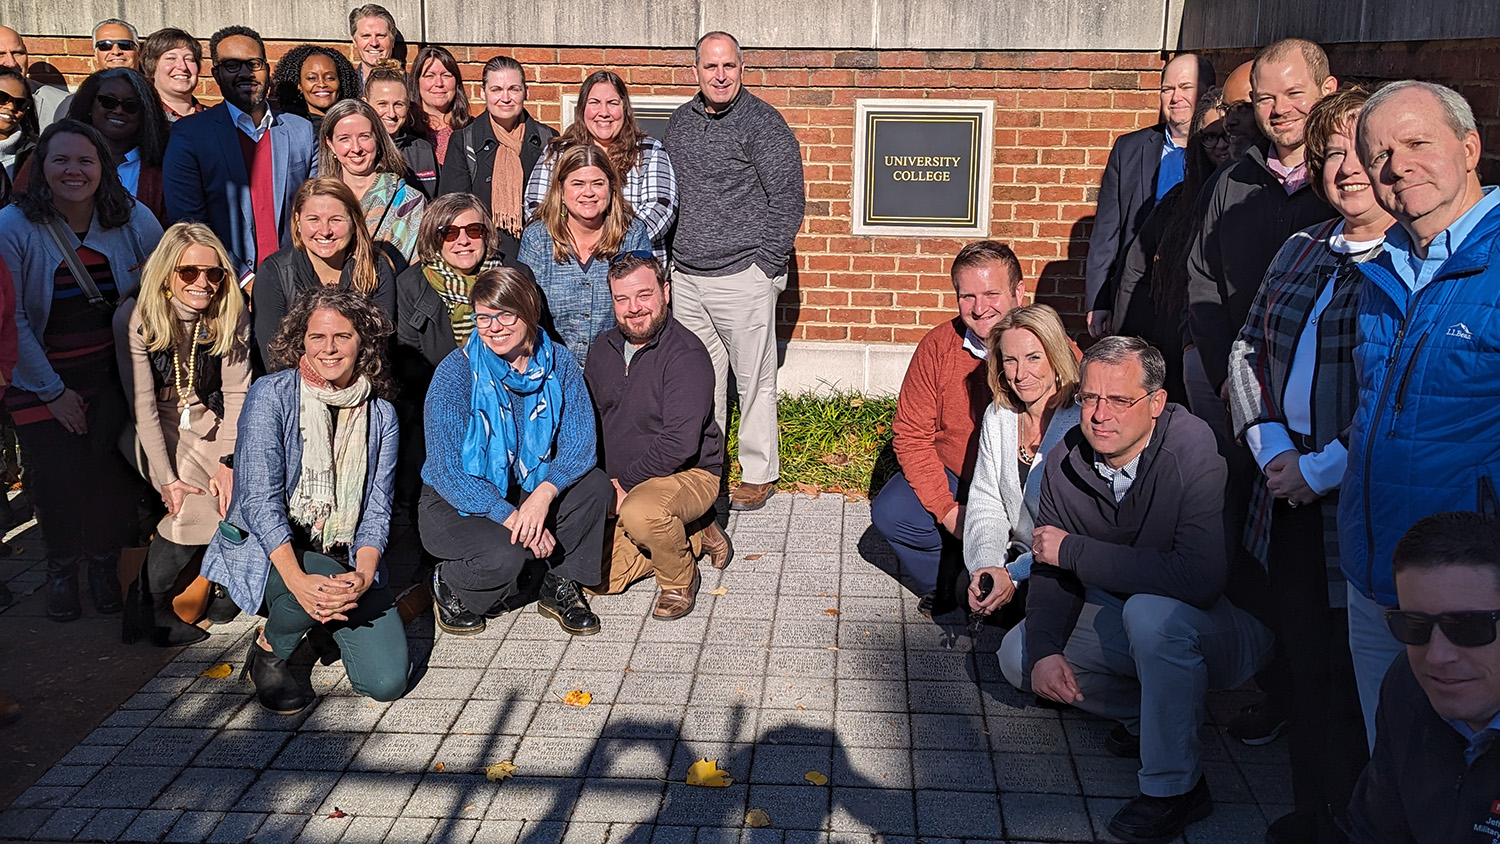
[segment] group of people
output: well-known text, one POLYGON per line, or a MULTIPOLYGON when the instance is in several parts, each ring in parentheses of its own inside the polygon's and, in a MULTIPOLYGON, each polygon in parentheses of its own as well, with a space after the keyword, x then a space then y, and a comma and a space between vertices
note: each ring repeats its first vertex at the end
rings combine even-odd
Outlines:
POLYGON ((1478 180, 1481 144, 1472 110, 1460 94, 1433 83, 1401 80, 1376 89, 1338 84, 1319 45, 1293 38, 1270 44, 1216 88, 1212 64, 1191 53, 1173 58, 1161 74, 1161 124, 1120 137, 1104 171, 1087 264, 1089 349, 1079 352, 1051 307, 1025 304, 1020 264, 1006 245, 986 240, 964 247, 951 266, 959 315, 924 337, 905 376, 892 429, 900 470, 872 501, 872 523, 894 548, 899 574, 929 614, 961 609, 1010 627, 997 656, 1007 681, 1053 705, 1071 705, 1117 722, 1104 743, 1112 754, 1139 760, 1138 793, 1109 821, 1110 834, 1129 842, 1169 841, 1213 810, 1200 748, 1207 692, 1257 681, 1266 697, 1232 719, 1230 736, 1254 745, 1288 734, 1294 809, 1268 829, 1268 842, 1448 842, 1500 836, 1494 801, 1500 764, 1490 742, 1500 731, 1500 521, 1492 476, 1500 451, 1490 358, 1500 281, 1493 270, 1500 194, 1478 180))
POLYGON ((393 512, 411 513, 429 566, 438 625, 456 636, 481 633, 488 618, 532 602, 574 636, 601 629, 587 599, 655 578, 655 620, 679 620, 695 609, 701 557, 722 569, 734 551, 715 519, 724 476, 727 372, 738 374, 748 461, 730 507, 762 507, 776 481, 774 312, 803 212, 800 148, 780 114, 740 86, 740 46, 727 32, 705 35, 694 52, 701 93, 675 115, 662 141, 643 133, 619 75, 601 70, 582 83, 575 120, 561 135, 526 111, 526 70, 509 56, 492 59, 481 73, 485 111, 471 115, 456 61, 442 46, 423 47, 408 74, 393 57, 395 20, 372 4, 349 15, 358 67, 337 51, 313 44, 291 50, 272 73, 260 35, 242 25, 222 28, 207 41, 221 104, 205 109, 195 97, 202 54, 197 39, 171 28, 139 40, 127 23, 108 20, 94 32, 99 69, 55 106, 26 75, 29 60, 19 34, 0 27, 0 131, 9 124, 0 270, 15 322, 0 337, 5 402, 47 548, 47 615, 58 622, 79 618, 84 583, 98 613, 124 612, 124 639, 177 647, 207 636, 173 607, 182 580, 199 571, 242 610, 266 617, 244 665, 261 703, 275 712, 296 712, 311 702, 285 665, 303 639, 340 653, 356 691, 386 701, 407 691, 407 648, 383 562, 393 512), (149 536, 145 566, 121 600, 119 552, 149 536))
MULTIPOLYGON (((0 134, 6 206, 0 213, 0 307, 16 313, 0 341, 6 405, 48 549, 48 616, 77 619, 83 579, 98 612, 125 612, 125 638, 179 646, 207 635, 177 616, 170 598, 194 563, 243 610, 266 618, 244 665, 265 708, 289 714, 311 702, 285 665, 303 638, 341 654, 355 690, 382 701, 405 694, 410 666, 383 559, 393 512, 412 512, 429 562, 438 625, 452 635, 478 634, 492 617, 531 602, 573 636, 601 629, 587 598, 656 579, 655 619, 681 619, 695 608, 700 556, 723 568, 734 552, 714 518, 724 470, 728 373, 738 384, 742 478, 729 506, 762 507, 777 481, 775 310, 804 210, 800 147, 779 113, 740 85, 743 58, 732 35, 708 33, 693 54, 699 93, 675 112, 660 141, 641 132, 621 77, 603 69, 583 81, 573 122, 560 135, 526 111, 526 69, 502 55, 482 69, 483 112, 471 115, 453 55, 429 44, 404 72, 394 18, 372 4, 350 13, 354 60, 323 46, 294 48, 272 72, 259 34, 230 25, 208 39, 221 105, 198 104, 199 42, 174 28, 138 40, 128 23, 106 20, 94 33, 98 69, 71 96, 28 79, 24 41, 0 26, 0 134), (161 499, 145 567, 123 602, 116 572, 120 548, 138 539, 143 476, 161 499)), ((1469 105, 1452 90, 1424 82, 1341 88, 1318 45, 1292 38, 1268 46, 1218 86, 1209 61, 1179 55, 1162 72, 1160 125, 1122 136, 1105 167, 1087 267, 1089 348, 1081 352, 1052 307, 1027 303, 1020 261, 999 241, 969 243, 951 262, 958 316, 922 339, 904 379, 892 428, 900 470, 872 502, 872 518, 928 615, 959 608, 1010 626, 997 657, 1015 686, 1116 721, 1107 749, 1140 760, 1139 792, 1108 825, 1123 841, 1168 841, 1213 810, 1199 745, 1207 691, 1258 681, 1267 699, 1240 714, 1230 732, 1252 744, 1289 732, 1295 811, 1271 825, 1270 841, 1451 841, 1500 823, 1491 803, 1500 768, 1490 742, 1500 728, 1500 567, 1493 358, 1499 194, 1479 183, 1480 140, 1469 105)))

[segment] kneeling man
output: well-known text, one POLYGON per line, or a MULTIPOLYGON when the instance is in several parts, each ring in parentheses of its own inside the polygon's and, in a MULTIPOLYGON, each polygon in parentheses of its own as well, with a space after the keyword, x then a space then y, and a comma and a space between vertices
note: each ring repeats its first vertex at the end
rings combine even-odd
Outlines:
POLYGON ((634 581, 653 574, 661 591, 652 618, 672 621, 692 611, 700 582, 696 560, 706 551, 716 569, 727 566, 732 552, 728 538, 713 520, 712 507, 719 491, 724 441, 714 416, 713 364, 703 343, 669 314, 670 288, 660 265, 651 255, 630 253, 613 260, 607 272, 617 326, 599 334, 585 368, 585 378, 599 414, 602 464, 614 487, 612 542, 607 540, 603 581, 597 590, 607 594, 623 592, 634 581))
POLYGON ((1213 810, 1202 770, 1200 736, 1207 690, 1238 687, 1269 659, 1273 640, 1268 630, 1223 597, 1229 566, 1222 517, 1227 469, 1208 425, 1164 397, 1165 363, 1160 353, 1141 339, 1115 336, 1100 341, 1083 355, 1080 386, 1081 424, 1047 458, 1033 545, 1035 563, 1024 624, 1008 633, 1000 654, 1002 671, 1015 686, 1119 722, 1105 744, 1116 756, 1140 756, 1139 795, 1127 803, 1110 821, 1109 832, 1126 842, 1167 842, 1213 810))

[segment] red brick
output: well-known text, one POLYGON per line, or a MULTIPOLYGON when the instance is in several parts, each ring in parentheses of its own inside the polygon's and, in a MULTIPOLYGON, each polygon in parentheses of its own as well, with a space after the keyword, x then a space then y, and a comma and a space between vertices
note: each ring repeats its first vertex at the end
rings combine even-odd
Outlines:
POLYGON ((925 55, 925 62, 924 66, 934 68, 973 68, 976 62, 974 54, 962 51, 927 51, 925 55))
POLYGON ((789 103, 793 105, 825 106, 833 104, 833 92, 828 89, 804 88, 799 87, 790 89, 789 98, 789 103))
POLYGON ((880 326, 854 326, 849 329, 848 339, 853 342, 880 343, 887 343, 894 342, 892 328, 880 326))
POLYGON ((1042 149, 1041 154, 1041 163, 1045 165, 1080 165, 1086 163, 1087 154, 1085 150, 1073 149, 1042 149))
POLYGON ((582 82, 587 75, 587 71, 582 67, 570 66, 542 66, 531 71, 535 74, 536 81, 546 83, 570 83, 577 84, 582 82))
POLYGON ((878 66, 894 68, 919 68, 926 67, 926 57, 922 52, 914 51, 884 51, 879 54, 878 66))
POLYGON ((997 74, 990 70, 954 70, 949 73, 949 84, 956 88, 991 89, 997 87, 997 74))
POLYGON ((848 339, 849 328, 841 326, 815 325, 802 325, 797 328, 801 339, 827 341, 844 341, 848 339))
POLYGON ((902 72, 898 70, 860 70, 855 73, 855 85, 859 87, 895 87, 901 84, 902 72))
POLYGON ((844 307, 849 305, 851 294, 846 290, 808 289, 804 288, 801 293, 801 298, 804 304, 810 306, 825 306, 844 307))
POLYGON ((871 272, 878 273, 895 272, 897 265, 897 260, 894 256, 882 254, 859 256, 853 257, 851 267, 856 272, 871 272))
POLYGON ((833 55, 827 50, 788 50, 786 54, 785 62, 788 67, 833 67, 833 55))
POLYGON ((607 63, 604 50, 600 48, 559 48, 557 59, 562 64, 574 64, 592 66, 599 66, 607 63))
POLYGON ((894 294, 888 291, 855 291, 847 293, 849 304, 856 306, 866 306, 874 308, 888 308, 892 306, 894 294))
POLYGON ((902 70, 902 79, 905 86, 931 89, 946 88, 949 84, 947 71, 923 69, 919 70, 902 70))
POLYGON ((911 344, 918 343, 928 332, 931 325, 937 324, 943 320, 934 319, 932 323, 926 324, 930 327, 912 328, 896 328, 893 332, 893 342, 911 344))

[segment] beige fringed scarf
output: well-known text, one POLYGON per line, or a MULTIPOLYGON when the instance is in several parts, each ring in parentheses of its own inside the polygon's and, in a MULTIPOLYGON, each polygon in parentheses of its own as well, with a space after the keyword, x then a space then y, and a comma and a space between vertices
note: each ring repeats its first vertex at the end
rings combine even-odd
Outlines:
POLYGON ((496 149, 492 174, 491 195, 492 219, 497 228, 519 236, 523 228, 522 210, 525 179, 520 154, 526 128, 526 120, 518 120, 515 127, 508 132, 491 125, 495 129, 498 145, 496 149))
POLYGON ((361 376, 347 388, 337 389, 315 372, 304 355, 300 362, 299 423, 303 444, 300 478, 290 497, 288 511, 291 520, 306 529, 318 550, 351 545, 359 522, 368 467, 368 426, 371 385, 367 377, 361 376), (336 431, 331 423, 330 409, 339 415, 336 431))

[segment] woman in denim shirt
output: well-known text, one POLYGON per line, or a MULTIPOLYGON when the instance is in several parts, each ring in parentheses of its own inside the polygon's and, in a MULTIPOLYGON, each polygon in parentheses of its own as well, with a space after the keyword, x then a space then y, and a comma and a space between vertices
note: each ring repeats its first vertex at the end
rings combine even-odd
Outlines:
POLYGON ((324 286, 299 296, 270 345, 269 367, 273 372, 252 384, 241 414, 235 456, 235 485, 229 512, 205 555, 203 575, 224 586, 241 609, 266 617, 266 625, 250 645, 245 667, 263 707, 284 715, 302 710, 312 699, 288 672, 286 660, 308 632, 320 630, 336 641, 355 692, 384 702, 400 697, 407 687, 408 659, 404 631, 384 569, 397 450, 397 424, 384 350, 393 327, 367 296, 350 289, 324 286))
POLYGON ((546 309, 556 336, 570 349, 580 366, 585 365, 588 349, 598 334, 615 326, 612 299, 607 278, 608 262, 622 252, 651 253, 651 241, 644 224, 637 219, 622 193, 623 181, 606 153, 598 145, 584 144, 566 148, 557 155, 553 180, 533 222, 523 231, 518 258, 532 269, 535 279, 546 298, 546 309))

